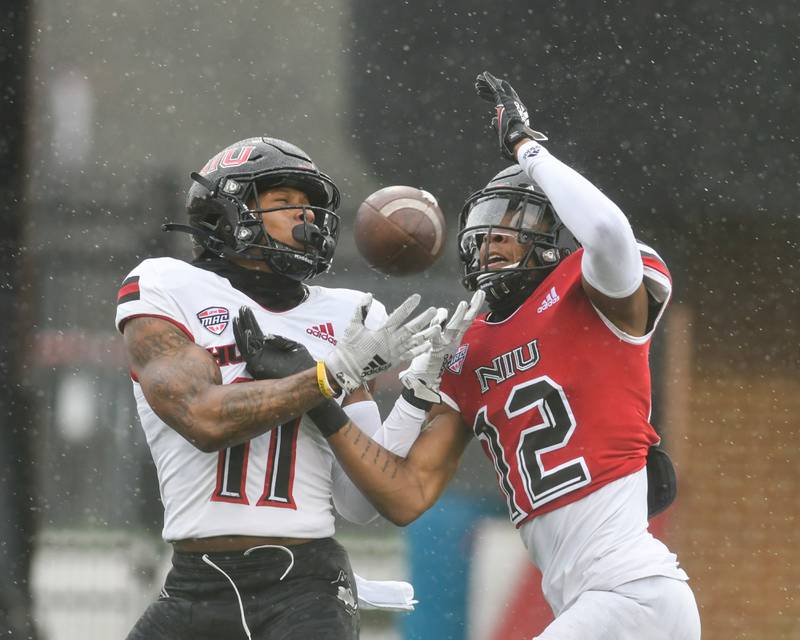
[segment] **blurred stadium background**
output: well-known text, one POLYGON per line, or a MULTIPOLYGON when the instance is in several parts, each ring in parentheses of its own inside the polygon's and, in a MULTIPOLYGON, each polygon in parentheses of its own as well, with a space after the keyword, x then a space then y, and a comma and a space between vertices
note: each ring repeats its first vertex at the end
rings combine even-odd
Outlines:
MULTIPOLYGON (((508 77, 528 104, 537 127, 549 133, 551 151, 589 176, 627 212, 639 236, 660 251, 673 270, 676 300, 654 345, 655 422, 676 462, 680 481, 678 502, 652 525, 678 553, 698 598, 706 640, 785 640, 800 638, 800 539, 797 532, 800 452, 800 349, 798 345, 798 37, 800 21, 796 3, 775 0, 746 4, 711 0, 521 3, 337 0, 314 2, 223 0, 217 3, 98 0, 4 0, 0 13, 2 267, 0 350, 0 636, 54 640, 121 638, 158 589, 168 564, 168 550, 160 540, 161 513, 154 471, 136 418, 120 338, 113 332, 114 296, 121 277, 145 256, 188 255, 187 239, 160 233, 161 222, 180 219, 188 173, 233 140, 262 133, 291 140, 305 148, 342 189, 344 230, 334 267, 323 283, 372 290, 390 306, 417 290, 429 301, 450 305, 462 297, 455 251, 455 220, 463 199, 504 166, 484 123, 486 109, 471 92, 474 76, 484 68, 508 77), (349 224, 362 197, 389 183, 419 186, 437 194, 450 224, 450 251, 422 277, 391 280, 369 271, 354 250, 349 224)), ((339 539, 350 549, 356 570, 370 578, 411 578, 421 603, 413 614, 364 614, 364 639, 529 639, 548 619, 517 538, 500 509, 490 468, 474 445, 453 487, 438 506, 405 531, 379 523, 363 529, 341 523, 339 539)), ((378 398, 386 409, 397 387, 388 375, 378 398)))

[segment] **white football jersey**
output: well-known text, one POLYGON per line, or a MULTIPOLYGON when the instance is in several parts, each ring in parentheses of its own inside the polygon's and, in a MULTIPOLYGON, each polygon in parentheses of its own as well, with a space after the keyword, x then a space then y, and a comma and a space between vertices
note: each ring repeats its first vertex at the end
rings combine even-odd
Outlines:
MULTIPOLYGON (((335 530, 331 499, 333 454, 323 436, 305 416, 275 428, 249 442, 211 454, 200 451, 160 419, 150 407, 136 379, 132 384, 142 426, 155 463, 165 512, 163 536, 166 541, 224 535, 241 535, 314 538, 332 536, 335 530)), ((251 380, 237 351, 231 322, 242 305, 251 307, 263 331, 288 338, 303 344, 316 360, 325 357, 345 330, 364 292, 310 286, 308 298, 295 308, 280 312, 270 311, 236 289, 223 277, 174 258, 146 259, 126 277, 119 292, 116 325, 121 331, 125 321, 140 316, 161 317, 181 329, 189 338, 214 356, 222 373, 223 385, 251 380)), ((374 300, 365 324, 374 328, 386 319, 385 306, 374 300)))

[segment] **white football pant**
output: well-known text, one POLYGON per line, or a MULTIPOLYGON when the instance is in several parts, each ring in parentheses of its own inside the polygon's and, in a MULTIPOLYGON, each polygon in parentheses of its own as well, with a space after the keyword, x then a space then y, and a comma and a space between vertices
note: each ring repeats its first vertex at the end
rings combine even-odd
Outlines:
POLYGON ((701 636, 699 615, 694 595, 686 582, 672 578, 657 576, 628 582, 611 591, 588 590, 584 592, 539 635, 533 640, 699 640, 701 636))

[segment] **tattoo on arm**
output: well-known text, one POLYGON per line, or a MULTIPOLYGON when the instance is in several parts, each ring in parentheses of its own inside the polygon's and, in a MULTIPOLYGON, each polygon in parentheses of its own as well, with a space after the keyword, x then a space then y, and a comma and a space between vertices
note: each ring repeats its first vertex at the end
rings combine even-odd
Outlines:
POLYGON ((157 318, 142 317, 133 319, 126 324, 124 336, 133 365, 137 368, 145 366, 154 359, 174 354, 184 348, 191 343, 187 336, 175 327, 157 318))
POLYGON ((222 401, 220 410, 222 418, 235 424, 241 424, 250 423, 257 418, 259 411, 264 400, 264 394, 257 389, 251 389, 243 387, 236 389, 235 393, 226 395, 222 401))
POLYGON ((133 369, 152 408, 165 422, 199 447, 222 448, 244 442, 263 433, 272 427, 299 416, 321 399, 315 375, 306 372, 278 380, 256 381, 252 383, 223 385, 221 372, 213 357, 171 324, 159 318, 136 318, 126 323, 124 334, 133 369))
POLYGON ((124 335, 133 368, 138 377, 149 403, 159 416, 174 427, 180 426, 184 435, 190 434, 195 422, 191 409, 194 402, 209 386, 222 384, 221 371, 209 353, 195 345, 183 332, 161 319, 144 317, 131 320, 125 326, 124 335))
POLYGON ((361 459, 365 459, 364 458, 369 451, 372 445, 372 443, 371 439, 369 439, 366 444, 361 454, 361 459))
POLYGON ((375 453, 370 464, 380 468, 380 473, 385 474, 389 473, 391 478, 395 478, 399 471, 400 465, 405 459, 385 449, 376 443, 370 438, 364 437, 362 432, 350 423, 342 429, 342 435, 351 442, 353 446, 357 448, 356 452, 360 459, 364 460, 372 447, 375 446, 375 453))
POLYGON ((405 525, 417 518, 438 499, 455 473, 462 455, 472 436, 459 413, 441 408, 430 412, 424 424, 424 430, 405 456, 396 455, 362 433, 355 424, 348 424, 330 438, 329 442, 342 467, 356 485, 384 516, 396 524, 405 525))

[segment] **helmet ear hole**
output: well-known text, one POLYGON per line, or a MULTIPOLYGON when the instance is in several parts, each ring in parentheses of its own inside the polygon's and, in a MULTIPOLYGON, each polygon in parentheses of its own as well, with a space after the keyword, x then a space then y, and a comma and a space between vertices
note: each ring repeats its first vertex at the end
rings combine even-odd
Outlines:
POLYGON ((541 261, 546 264, 553 264, 558 262, 558 253, 557 249, 551 248, 541 250, 540 255, 541 261))

